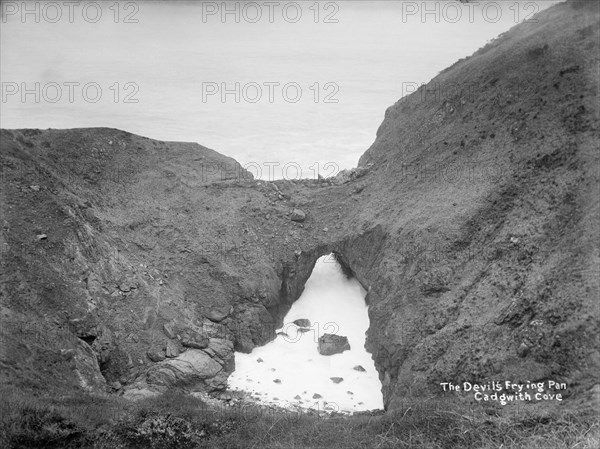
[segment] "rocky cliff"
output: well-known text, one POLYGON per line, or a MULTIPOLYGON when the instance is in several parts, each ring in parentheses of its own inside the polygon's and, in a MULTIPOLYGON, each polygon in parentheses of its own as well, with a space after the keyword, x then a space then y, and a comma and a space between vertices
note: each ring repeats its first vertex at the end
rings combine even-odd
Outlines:
POLYGON ((567 398, 587 400, 593 392, 599 370, 597 303, 599 292, 598 180, 598 8, 593 2, 571 1, 540 13, 535 23, 521 24, 388 109, 373 145, 361 157, 358 169, 332 180, 257 182, 233 160, 196 144, 155 141, 114 129, 34 130, 2 130, 1 339, 2 381, 24 388, 60 388, 111 389, 132 397, 172 387, 206 391, 222 390, 234 366, 233 351, 247 351, 272 339, 290 305, 299 297, 317 258, 332 251, 347 271, 367 288, 371 326, 366 340, 382 379, 385 407, 393 410, 405 396, 430 397, 441 393, 439 382, 506 380, 519 381, 553 380, 568 383, 567 398))

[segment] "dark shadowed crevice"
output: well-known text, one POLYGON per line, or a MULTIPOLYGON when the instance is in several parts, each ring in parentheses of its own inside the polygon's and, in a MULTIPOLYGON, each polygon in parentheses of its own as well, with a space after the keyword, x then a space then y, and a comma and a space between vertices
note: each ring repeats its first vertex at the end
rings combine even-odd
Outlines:
POLYGON ((79 337, 79 338, 90 346, 92 346, 97 337, 96 336, 88 335, 87 336, 83 336, 79 337))

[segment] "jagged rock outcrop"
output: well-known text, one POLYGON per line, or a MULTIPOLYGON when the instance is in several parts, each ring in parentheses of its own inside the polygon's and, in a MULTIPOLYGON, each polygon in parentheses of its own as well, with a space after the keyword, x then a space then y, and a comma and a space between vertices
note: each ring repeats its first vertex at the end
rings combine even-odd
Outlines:
POLYGON ((274 338, 286 312, 301 293, 318 257, 333 252, 347 275, 355 277, 366 288, 371 324, 366 341, 382 381, 386 408, 395 408, 405 397, 441 394, 440 382, 503 380, 519 381, 558 380, 570 385, 564 397, 586 400, 597 383, 599 326, 594 312, 600 289, 597 278, 599 256, 598 149, 598 13, 591 2, 572 1, 554 6, 446 70, 421 89, 388 109, 373 145, 364 153, 352 177, 338 181, 255 181, 231 159, 196 144, 155 141, 114 129, 40 130, 1 130, 2 196, 1 269, 1 380, 27 388, 46 389, 50 381, 56 388, 117 389, 132 397, 174 386, 197 392, 224 389, 227 376, 234 368, 233 350, 246 352, 274 338), (294 210, 303 211, 304 220, 294 220, 294 210))

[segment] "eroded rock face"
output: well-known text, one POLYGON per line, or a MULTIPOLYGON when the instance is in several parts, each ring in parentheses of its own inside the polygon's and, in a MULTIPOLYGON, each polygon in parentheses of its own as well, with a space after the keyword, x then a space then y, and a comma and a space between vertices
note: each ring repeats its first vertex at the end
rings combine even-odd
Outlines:
POLYGON ((0 358, 9 369, 3 376, 42 385, 50 375, 57 383, 99 390, 118 383, 133 398, 170 386, 209 391, 223 388, 234 365, 233 350, 246 352, 273 339, 291 305, 299 297, 318 257, 334 252, 347 275, 355 276, 367 291, 371 325, 366 339, 382 381, 385 406, 393 409, 403 398, 440 394, 439 382, 476 381, 489 378, 536 381, 555 377, 572 384, 571 397, 587 397, 598 367, 595 262, 599 247, 595 232, 599 199, 588 192, 597 182, 597 116, 595 66, 589 54, 597 53, 597 30, 581 25, 597 21, 597 13, 570 2, 546 10, 535 23, 522 24, 472 58, 455 64, 426 86, 389 108, 372 147, 360 158, 359 169, 342 174, 339 180, 254 182, 249 174, 232 178, 236 162, 200 145, 154 141, 113 129, 61 130, 2 130, 1 160, 4 178, 2 200, 3 289, 0 358), (440 85, 475 86, 452 99, 434 95, 440 85), (514 86, 528 86, 527 95, 516 95, 514 86), (304 212, 305 220, 293 220, 294 209, 304 212), (208 164, 228 169, 202 171, 208 164))

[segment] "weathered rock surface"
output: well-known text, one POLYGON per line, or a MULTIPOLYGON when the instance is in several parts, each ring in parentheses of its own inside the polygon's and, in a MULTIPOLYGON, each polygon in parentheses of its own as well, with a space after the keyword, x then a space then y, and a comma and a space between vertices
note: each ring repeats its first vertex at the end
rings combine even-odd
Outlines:
POLYGON ((350 350, 351 348, 347 338, 348 337, 331 334, 325 334, 319 338, 318 343, 318 350, 321 355, 328 356, 341 353, 346 350, 350 350))
POLYGON ((366 288, 371 324, 366 339, 381 379, 386 408, 396 408, 404 398, 441 394, 439 382, 533 381, 554 380, 568 383, 567 399, 588 400, 600 372, 597 311, 599 243, 598 162, 598 14, 592 2, 571 1, 554 6, 446 70, 421 89, 390 107, 371 147, 361 157, 358 170, 337 182, 324 180, 256 182, 231 159, 196 144, 155 141, 114 129, 36 130, 1 130, 2 195, 0 329, 1 381, 32 388, 84 388, 98 391, 119 382, 127 397, 141 397, 170 386, 207 391, 224 388, 233 364, 233 350, 246 352, 273 339, 291 305, 299 297, 318 257, 334 251, 343 268, 366 288), (185 352, 165 359, 168 340, 185 352), (294 208, 304 212, 304 222, 290 219, 294 208))
POLYGON ((191 349, 172 359, 162 361, 151 367, 146 374, 146 381, 150 385, 187 387, 193 390, 199 386, 204 386, 204 380, 214 378, 222 371, 223 367, 205 352, 198 350, 191 349))

